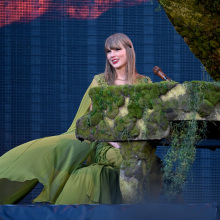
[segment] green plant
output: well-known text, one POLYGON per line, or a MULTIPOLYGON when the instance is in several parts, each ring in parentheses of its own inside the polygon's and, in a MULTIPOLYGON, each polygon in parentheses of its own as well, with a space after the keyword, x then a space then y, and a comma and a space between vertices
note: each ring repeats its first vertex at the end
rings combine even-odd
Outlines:
POLYGON ((206 129, 207 125, 205 121, 200 121, 200 122, 196 120, 196 113, 199 108, 199 103, 204 100, 203 90, 206 89, 206 84, 200 84, 191 82, 183 84, 187 87, 190 97, 187 101, 187 107, 189 111, 193 113, 192 115, 192 119, 187 121, 175 122, 171 123, 171 147, 165 155, 164 160, 164 165, 163 169, 164 177, 164 192, 166 196, 169 201, 175 201, 181 200, 181 193, 183 189, 186 182, 189 171, 196 157, 196 149, 195 145, 200 139, 205 137, 206 129))

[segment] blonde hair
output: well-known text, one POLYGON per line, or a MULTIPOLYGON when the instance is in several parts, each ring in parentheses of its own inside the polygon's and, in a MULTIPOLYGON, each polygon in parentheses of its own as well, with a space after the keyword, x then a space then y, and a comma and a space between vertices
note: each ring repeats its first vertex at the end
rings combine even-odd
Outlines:
MULTIPOLYGON (((135 63, 136 62, 135 53, 132 42, 131 41, 125 34, 120 33, 116 33, 107 38, 105 42, 105 52, 107 55, 107 51, 111 49, 117 49, 121 47, 121 45, 126 49, 127 63, 125 72, 127 77, 127 81, 132 84, 136 82, 135 81, 137 73, 135 63)), ((113 86, 117 76, 115 69, 112 67, 107 58, 106 59, 106 65, 104 75, 105 73, 105 78, 108 84, 113 86)))

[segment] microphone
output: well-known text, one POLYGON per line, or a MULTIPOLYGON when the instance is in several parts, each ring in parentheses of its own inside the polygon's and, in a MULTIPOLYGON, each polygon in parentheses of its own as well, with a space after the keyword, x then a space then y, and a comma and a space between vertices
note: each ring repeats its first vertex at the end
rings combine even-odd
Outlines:
POLYGON ((153 72, 163 80, 166 81, 173 81, 167 76, 166 75, 163 71, 162 71, 160 67, 156 66, 153 68, 153 72))

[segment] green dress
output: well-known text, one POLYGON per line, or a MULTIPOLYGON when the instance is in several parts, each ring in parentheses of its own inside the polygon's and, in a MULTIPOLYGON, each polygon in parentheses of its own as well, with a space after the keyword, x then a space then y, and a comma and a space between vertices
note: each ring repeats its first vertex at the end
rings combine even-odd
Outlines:
MULTIPOLYGON (((48 202, 52 204, 112 204, 121 202, 121 196, 119 184, 119 170, 122 159, 119 149, 113 147, 107 143, 95 142, 91 144, 85 141, 81 142, 75 138, 75 133, 76 121, 86 113, 88 112, 91 104, 91 100, 88 94, 90 89, 95 86, 108 86, 103 74, 100 74, 95 76, 91 84, 87 90, 81 102, 80 106, 72 124, 68 130, 63 134, 55 136, 47 137, 31 141, 14 148, 3 155, 0 159, 0 204, 10 204, 15 203, 21 199, 33 189, 38 182, 42 183, 44 187, 42 191, 38 197, 34 199, 34 202, 48 202), (82 163, 88 158, 86 165, 82 163)), ((137 78, 137 83, 142 83, 151 82, 147 76, 142 78, 137 78)))

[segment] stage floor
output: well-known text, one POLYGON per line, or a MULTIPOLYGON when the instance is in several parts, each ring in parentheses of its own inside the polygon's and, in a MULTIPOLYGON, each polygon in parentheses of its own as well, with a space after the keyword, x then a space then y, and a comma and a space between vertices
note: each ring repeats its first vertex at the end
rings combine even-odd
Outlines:
POLYGON ((217 208, 212 205, 208 204, 196 205, 190 204, 186 205, 146 204, 137 204, 133 205, 0 205, 0 220, 123 220, 121 219, 130 220, 198 220, 215 220, 220 218, 217 214, 217 208))

